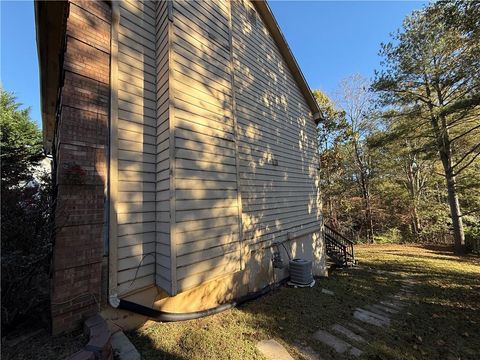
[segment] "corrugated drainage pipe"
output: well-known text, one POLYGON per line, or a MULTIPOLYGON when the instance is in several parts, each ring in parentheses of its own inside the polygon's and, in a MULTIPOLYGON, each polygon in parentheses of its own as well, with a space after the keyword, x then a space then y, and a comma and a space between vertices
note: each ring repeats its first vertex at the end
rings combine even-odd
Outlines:
POLYGON ((220 305, 216 307, 204 310, 185 313, 175 313, 160 311, 143 305, 119 298, 115 295, 112 295, 109 300, 111 305, 115 308, 126 310, 142 315, 146 316, 153 320, 161 322, 173 322, 191 320, 219 313, 260 297, 268 293, 273 288, 269 285, 257 292, 250 293, 237 299, 230 303, 220 305))

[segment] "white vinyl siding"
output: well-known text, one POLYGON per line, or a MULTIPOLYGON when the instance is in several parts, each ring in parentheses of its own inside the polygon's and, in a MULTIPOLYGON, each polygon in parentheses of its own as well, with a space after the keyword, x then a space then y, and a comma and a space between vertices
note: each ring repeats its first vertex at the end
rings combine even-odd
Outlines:
POLYGON ((120 2, 120 21, 118 33, 118 77, 119 81, 118 98, 118 189, 117 219, 118 229, 118 273, 117 277, 119 294, 125 293, 154 284, 156 251, 155 247, 156 219, 156 118, 155 21, 155 13, 151 8, 138 1, 129 0, 120 2))
POLYGON ((171 100, 174 104, 175 128, 175 220, 175 235, 177 258, 177 287, 180 292, 200 284, 216 276, 238 270, 240 265, 239 218, 237 198, 237 183, 232 106, 228 15, 228 4, 219 1, 213 2, 175 1, 173 11, 174 34, 172 48, 172 61, 174 88, 171 100))
POLYGON ((245 241, 253 246, 269 241, 286 239, 289 232, 312 227, 320 227, 320 217, 318 199, 318 167, 316 129, 306 102, 274 41, 252 5, 248 2, 236 2, 232 3, 234 65, 235 73, 236 114, 238 130, 243 217, 243 236, 245 241))

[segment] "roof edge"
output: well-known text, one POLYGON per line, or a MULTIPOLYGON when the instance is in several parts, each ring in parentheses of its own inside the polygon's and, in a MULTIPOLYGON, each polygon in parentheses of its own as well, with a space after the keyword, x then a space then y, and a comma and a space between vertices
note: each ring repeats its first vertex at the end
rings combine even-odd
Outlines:
POLYGON ((307 82, 281 30, 266 0, 262 0, 258 1, 251 1, 260 15, 275 41, 291 72, 311 110, 314 121, 317 123, 321 120, 321 113, 319 107, 307 82))
POLYGON ((68 9, 68 3, 65 1, 56 1, 34 0, 35 21, 37 52, 39 68, 40 92, 40 104, 41 108, 43 140, 44 148, 47 154, 51 153, 53 145, 53 141, 55 129, 55 121, 58 98, 58 90, 61 80, 61 65, 62 59, 61 55, 65 40, 66 20, 68 9))

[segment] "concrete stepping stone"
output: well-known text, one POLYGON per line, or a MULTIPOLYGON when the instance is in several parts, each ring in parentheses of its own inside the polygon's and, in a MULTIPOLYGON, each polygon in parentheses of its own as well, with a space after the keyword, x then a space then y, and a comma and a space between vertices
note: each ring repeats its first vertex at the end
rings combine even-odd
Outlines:
POLYGON ((378 304, 373 304, 375 305, 370 305, 373 307, 379 310, 385 312, 383 313, 395 314, 399 313, 399 310, 391 308, 391 307, 386 306, 378 304))
POLYGON ((358 311, 363 312, 382 321, 389 322, 390 320, 390 319, 389 315, 386 315, 378 314, 362 308, 357 308, 354 310, 358 311))
POLYGON ((112 335, 111 340, 112 347, 117 356, 118 360, 140 360, 141 356, 135 347, 128 338, 121 330, 112 335))
POLYGON ((384 317, 389 317, 390 315, 389 313, 377 308, 373 305, 364 305, 363 308, 373 313, 380 315, 384 317))
POLYGON ((270 339, 268 340, 264 340, 257 343, 257 348, 262 355, 268 360, 294 360, 293 358, 283 346, 274 339, 270 339))
POLYGON ((368 331, 357 324, 353 322, 351 322, 347 324, 347 326, 356 331, 360 333, 367 334, 368 334, 368 331))
POLYGON ((334 294, 334 292, 330 290, 323 288, 321 290, 322 293, 333 296, 334 294))
POLYGON ((332 348, 338 353, 342 354, 347 353, 356 357, 360 356, 363 352, 359 349, 353 346, 347 342, 323 330, 319 330, 312 335, 315 339, 332 348))
POLYGON ((392 301, 384 300, 385 301, 380 301, 380 304, 387 306, 396 310, 401 311, 403 308, 404 306, 405 305, 396 301, 392 301))
POLYGON ((302 356, 304 358, 308 360, 324 360, 310 347, 302 344, 298 342, 296 342, 295 348, 302 356))
POLYGON ((356 319, 375 326, 382 327, 384 328, 389 326, 390 324, 390 319, 371 312, 363 309, 357 308, 354 313, 354 318, 357 318, 356 319))
POLYGON ((405 294, 404 294, 400 292, 400 293, 395 294, 388 296, 395 301, 402 303, 403 302, 407 299, 406 298, 405 294))
POLYGON ((355 333, 349 329, 339 324, 332 325, 332 329, 336 332, 345 336, 349 339, 355 341, 359 343, 366 343, 365 339, 361 336, 355 333))

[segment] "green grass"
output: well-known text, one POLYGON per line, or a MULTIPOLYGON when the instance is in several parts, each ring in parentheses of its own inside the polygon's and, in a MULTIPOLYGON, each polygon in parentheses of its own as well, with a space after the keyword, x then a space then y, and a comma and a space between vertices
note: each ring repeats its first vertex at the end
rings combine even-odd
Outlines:
POLYGON ((273 338, 282 343, 295 358, 302 358, 299 348, 308 346, 326 359, 344 359, 312 339, 312 334, 319 329, 326 329, 338 322, 349 322, 356 307, 375 303, 400 290, 402 275, 419 281, 414 288, 415 293, 406 309, 392 318, 392 324, 388 331, 380 331, 373 327, 363 326, 370 331, 369 345, 364 347, 364 358, 381 359, 445 359, 474 359, 480 351, 480 265, 478 258, 458 258, 450 255, 441 249, 431 250, 419 247, 392 245, 377 246, 361 246, 356 249, 360 264, 357 268, 335 272, 328 278, 318 279, 315 287, 303 289, 281 288, 266 296, 236 309, 202 319, 176 323, 150 323, 138 330, 127 334, 145 359, 253 359, 262 357, 256 352, 255 345, 259 340, 273 338), (336 294, 332 296, 321 293, 322 288, 331 290, 336 294), (387 270, 380 273, 371 270, 387 270))

